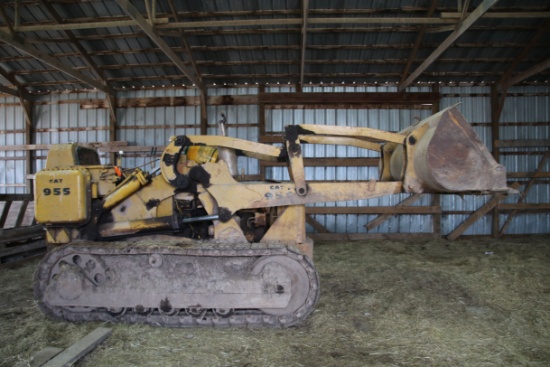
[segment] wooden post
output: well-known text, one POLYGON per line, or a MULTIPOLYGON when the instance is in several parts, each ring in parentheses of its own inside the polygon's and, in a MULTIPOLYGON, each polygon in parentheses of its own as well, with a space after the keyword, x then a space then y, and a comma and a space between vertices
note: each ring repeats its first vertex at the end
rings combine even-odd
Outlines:
MULTIPOLYGON (((517 203, 520 204, 524 202, 527 195, 532 187, 535 183, 537 179, 537 175, 542 171, 546 163, 550 157, 550 148, 545 154, 539 163, 537 168, 533 174, 533 175, 527 184, 524 190, 520 195, 517 203)), ((517 214, 518 210, 514 209, 509 215, 499 232, 497 236, 499 238, 505 233, 511 222, 514 216, 517 214)))
POLYGON ((207 110, 207 89, 204 85, 203 88, 199 89, 200 97, 200 134, 203 135, 207 135, 207 127, 208 123, 207 110))
MULTIPOLYGON (((107 103, 109 111, 109 141, 112 142, 116 141, 117 127, 116 106, 117 100, 116 102, 116 97, 108 94, 107 97, 107 103)), ((117 153, 111 152, 109 155, 111 165, 116 165, 116 161, 117 153)))
MULTIPOLYGON (((33 103, 29 100, 25 100, 21 99, 21 104, 25 111, 25 140, 26 144, 34 144, 34 137, 33 114, 33 103)), ((33 190, 33 181, 28 178, 30 176, 34 173, 33 160, 33 151, 27 149, 26 154, 25 162, 26 166, 26 175, 25 179, 27 184, 26 192, 32 194, 33 190)))
MULTIPOLYGON (((432 194, 432 206, 439 207, 439 212, 432 215, 432 222, 433 232, 436 237, 441 237, 441 194, 432 194)), ((435 114, 439 112, 441 107, 440 104, 440 99, 432 104, 432 114, 435 114)), ((432 93, 439 95, 439 84, 434 84, 432 87, 432 93)))
MULTIPOLYGON (((493 84, 491 87, 491 132, 492 154, 496 161, 499 162, 499 150, 498 143, 500 136, 499 122, 505 101, 507 90, 502 91, 502 95, 500 98, 497 84, 493 84)), ((499 211, 497 207, 495 206, 492 213, 492 237, 497 239, 499 232, 500 226, 499 211)))
MULTIPOLYGON (((260 138, 266 135, 265 103, 259 102, 258 105, 258 114, 259 136, 260 138)), ((262 180, 266 180, 266 166, 259 163, 259 173, 262 180)), ((260 85, 258 91, 259 95, 265 94, 265 85, 260 85)), ((261 98, 258 99, 261 100, 261 98)))
MULTIPOLYGON (((478 209, 469 217, 446 237, 450 240, 455 240, 460 236, 473 224, 480 218, 485 215, 498 205, 501 201, 505 199, 506 195, 501 193, 494 195, 489 201, 478 209)), ((510 187, 517 189, 520 185, 516 182, 510 187)))

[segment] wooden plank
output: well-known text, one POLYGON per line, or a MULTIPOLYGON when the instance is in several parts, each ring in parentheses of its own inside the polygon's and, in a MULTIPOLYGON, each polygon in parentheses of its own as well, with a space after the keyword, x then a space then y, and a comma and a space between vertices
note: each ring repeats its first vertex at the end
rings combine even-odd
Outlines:
POLYGON ((5 43, 8 44, 22 52, 27 54, 45 63, 62 72, 67 74, 80 81, 106 93, 110 92, 109 88, 100 82, 89 77, 62 63, 56 58, 51 56, 24 42, 20 42, 20 37, 6 33, 0 30, 0 40, 5 43))
POLYGON ((0 228, 3 228, 8 217, 10 208, 11 208, 12 202, 11 200, 6 200, 4 206, 1 217, 0 218, 0 228))
POLYGON ((417 68, 404 82, 400 83, 398 88, 399 92, 403 91, 409 86, 431 65, 435 62, 440 55, 444 52, 469 28, 490 8, 499 0, 483 0, 483 2, 455 29, 417 68))
MULTIPOLYGON (((434 235, 438 236, 439 238, 441 235, 441 211, 439 213, 436 213, 432 215, 432 222, 434 235)), ((439 207, 440 209, 441 210, 441 195, 439 194, 433 194, 432 205, 433 206, 439 207)))
POLYGON ((34 225, 30 226, 16 228, 9 228, 0 230, 0 245, 3 245, 9 243, 27 240, 29 239, 43 237, 45 236, 45 232, 41 225, 34 225))
POLYGON ((306 219, 306 223, 310 225, 319 233, 331 233, 327 229, 312 217, 308 214, 306 214, 305 219, 306 219))
POLYGON ((507 175, 508 178, 533 178, 531 177, 538 178, 549 178, 550 176, 550 172, 508 172, 507 175))
POLYGON ((439 207, 425 206, 417 206, 413 207, 409 206, 374 206, 370 207, 306 207, 306 213, 309 214, 389 214, 393 215, 398 214, 430 214, 439 213, 439 207))
POLYGON ((111 335, 112 331, 110 328, 99 327, 71 346, 45 364, 43 367, 69 367, 82 357, 93 349, 111 335))
MULTIPOLYGON (((395 215, 393 214, 387 213, 381 215, 364 225, 368 230, 371 230, 382 224, 384 222, 393 216, 395 215)), ((422 194, 413 194, 396 205, 396 207, 401 207, 410 205, 419 200, 422 196, 422 194)))
POLYGON ((159 35, 154 25, 148 22, 134 6, 127 0, 115 0, 127 15, 130 16, 147 35, 164 53, 177 67, 194 85, 200 89, 202 89, 202 85, 201 81, 197 75, 195 75, 194 70, 186 65, 183 61, 159 35))
POLYGON ((527 210, 537 210, 546 211, 550 210, 550 203, 515 203, 511 204, 505 203, 507 204, 500 204, 499 203, 498 208, 502 210, 520 210, 518 211, 527 210))
POLYGON ((32 201, 33 199, 33 194, 31 193, 29 194, 0 194, 0 201, 19 201, 28 200, 32 201))
MULTIPOLYGON (((523 203, 527 195, 532 187, 535 183, 536 179, 535 178, 531 178, 526 186, 525 190, 521 194, 517 202, 519 204, 523 203)), ((498 233, 498 237, 502 236, 505 233, 513 218, 517 213, 517 209, 511 212, 502 227, 498 233)), ((538 173, 542 171, 547 161, 550 157, 550 148, 542 158, 539 163, 534 173, 538 173)))
POLYGON ((375 239, 401 240, 416 239, 429 239, 438 238, 432 233, 400 233, 382 234, 380 233, 374 234, 356 233, 358 234, 338 233, 309 233, 307 236, 316 241, 359 241, 375 239))
MULTIPOLYGON (((378 167, 379 162, 379 158, 304 158, 304 166, 317 167, 329 167, 333 166, 350 167, 378 167)), ((280 162, 260 161, 260 166, 268 167, 275 166, 286 166, 286 162, 280 162)))
POLYGON ((26 200, 22 201, 14 227, 21 227, 21 225, 23 221, 29 202, 29 200, 26 200))
POLYGON ((501 148, 520 147, 550 147, 550 140, 544 139, 516 139, 514 140, 499 140, 495 141, 496 146, 501 148))
MULTIPOLYGON (((53 146, 57 144, 29 144, 27 145, 4 145, 0 146, 0 151, 17 151, 40 150, 49 150, 53 146)), ((128 141, 116 141, 112 142, 103 142, 83 143, 80 145, 87 146, 98 149, 112 147, 119 147, 128 145, 128 141)))
MULTIPOLYGON (((468 228, 480 218, 485 215, 499 204, 503 200, 507 197, 503 194, 496 194, 487 203, 483 205, 447 236, 448 240, 454 240, 461 236, 468 228)), ((515 183, 512 188, 516 189, 520 186, 519 183, 515 183)))
POLYGON ((0 250, 0 263, 5 263, 4 259, 15 256, 16 255, 23 254, 29 251, 41 250, 42 249, 45 251, 47 247, 47 243, 41 239, 40 241, 36 241, 28 244, 15 246, 0 250))
MULTIPOLYGON (((262 136, 266 134, 266 122, 265 103, 258 103, 258 127, 259 135, 262 136)), ((261 165, 260 161, 259 173, 264 181, 266 177, 266 167, 261 165)), ((265 85, 260 85, 258 89, 258 96, 265 94, 265 85)))
POLYGON ((36 353, 29 361, 20 362, 15 367, 41 367, 47 362, 60 353, 64 349, 53 347, 47 347, 36 353))
POLYGON ((535 75, 541 72, 550 67, 550 57, 544 61, 536 65, 521 73, 520 73, 506 81, 505 82, 505 89, 511 86, 519 83, 530 77, 535 75))
POLYGON ((440 96, 438 93, 421 92, 411 93, 350 93, 346 92, 340 93, 329 93, 304 92, 300 93, 268 93, 260 94, 258 99, 260 103, 271 104, 304 105, 305 104, 327 104, 331 105, 336 104, 354 104, 358 103, 363 104, 386 104, 390 103, 409 104, 424 104, 433 103, 439 100, 440 96))

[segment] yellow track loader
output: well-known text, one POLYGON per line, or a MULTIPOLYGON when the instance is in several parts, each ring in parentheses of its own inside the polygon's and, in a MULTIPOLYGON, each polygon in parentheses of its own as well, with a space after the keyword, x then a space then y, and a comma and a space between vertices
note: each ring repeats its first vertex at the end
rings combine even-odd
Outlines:
POLYGON ((174 136, 162 154, 159 168, 150 173, 140 170, 122 171, 116 166, 101 165, 96 150, 74 144, 57 145, 50 150, 45 169, 35 175, 35 217, 46 229, 49 251, 39 266, 35 276, 35 295, 42 312, 58 319, 72 321, 88 320, 139 323, 176 327, 187 326, 292 326, 305 319, 313 310, 319 296, 319 278, 313 263, 313 243, 306 235, 305 204, 366 199, 397 193, 482 193, 507 192, 505 168, 495 161, 456 107, 450 107, 397 134, 369 128, 306 125, 289 125, 284 132, 284 145, 280 147, 222 136, 174 136), (380 175, 349 184, 342 182, 308 182, 305 177, 302 144, 332 144, 358 147, 381 152, 380 175), (238 154, 267 161, 287 162, 291 182, 244 181, 237 171, 236 158, 238 154))

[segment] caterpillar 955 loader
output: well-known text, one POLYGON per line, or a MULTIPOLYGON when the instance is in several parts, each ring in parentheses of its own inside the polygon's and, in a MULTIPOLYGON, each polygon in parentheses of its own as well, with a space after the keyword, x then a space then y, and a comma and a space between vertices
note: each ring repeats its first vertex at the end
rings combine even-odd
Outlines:
POLYGON ((319 278, 312 261, 313 243, 306 235, 305 204, 363 199, 404 192, 461 193, 507 192, 505 169, 495 161, 456 107, 450 107, 398 133, 365 128, 310 125, 289 125, 284 132, 284 145, 280 147, 221 136, 174 136, 163 152, 158 169, 151 173, 136 169, 124 175, 117 166, 101 165, 96 150, 73 144, 57 145, 50 150, 45 169, 35 175, 35 217, 46 229, 49 251, 38 267, 35 277, 35 296, 42 311, 57 319, 72 321, 96 320, 146 323, 173 327, 205 325, 291 326, 303 321, 312 311, 319 297, 319 278), (304 172, 302 143, 354 146, 381 152, 379 179, 367 177, 361 182, 307 182, 304 172), (237 172, 236 155, 287 163, 291 182, 243 181, 237 172))

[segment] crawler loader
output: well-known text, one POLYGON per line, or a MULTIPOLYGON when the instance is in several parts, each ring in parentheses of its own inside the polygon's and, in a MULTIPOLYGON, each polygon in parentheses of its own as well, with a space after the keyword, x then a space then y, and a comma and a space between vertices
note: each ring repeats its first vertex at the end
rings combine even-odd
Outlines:
POLYGON ((193 326, 290 326, 300 323, 312 312, 319 296, 319 278, 313 263, 313 242, 306 236, 305 209, 306 204, 364 199, 399 193, 482 193, 507 192, 505 168, 495 161, 456 107, 450 107, 398 133, 366 128, 304 124, 286 126, 284 133, 284 144, 280 147, 223 136, 172 136, 155 171, 124 170, 117 166, 102 165, 96 150, 75 144, 64 144, 51 147, 45 168, 35 175, 35 218, 45 228, 49 250, 35 273, 34 295, 43 313, 58 319, 77 322, 87 320, 152 324, 172 327, 193 326), (308 182, 304 173, 303 144, 329 144, 359 147, 380 152, 379 177, 365 177, 361 182, 308 182), (286 182, 244 180, 237 170, 236 157, 240 155, 267 161, 286 162, 291 180, 286 182))

